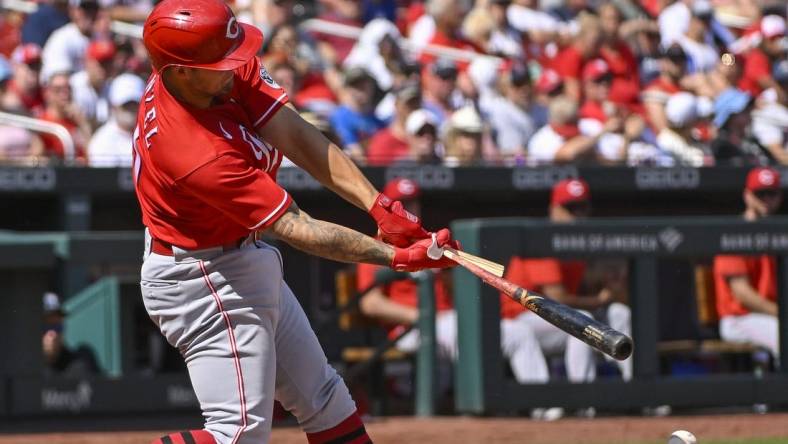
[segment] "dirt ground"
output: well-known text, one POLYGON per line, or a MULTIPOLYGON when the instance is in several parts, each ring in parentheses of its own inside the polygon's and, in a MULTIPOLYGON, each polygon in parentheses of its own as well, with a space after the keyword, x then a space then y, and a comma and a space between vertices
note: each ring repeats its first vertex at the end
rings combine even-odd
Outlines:
MULTIPOLYGON (((672 431, 679 429, 689 430, 697 436, 700 443, 710 439, 786 437, 788 443, 788 413, 760 415, 674 416, 658 418, 630 417, 612 417, 588 419, 565 419, 554 422, 536 422, 523 418, 490 418, 442 417, 427 419, 400 417, 366 420, 369 433, 377 444, 403 443, 458 444, 526 443, 531 444, 614 444, 656 442, 665 442, 672 431)), ((164 432, 157 431, 139 432, 0 435, 0 444, 146 444, 164 432)), ((275 427, 271 443, 276 444, 305 444, 306 440, 302 432, 296 428, 286 427, 275 427)))

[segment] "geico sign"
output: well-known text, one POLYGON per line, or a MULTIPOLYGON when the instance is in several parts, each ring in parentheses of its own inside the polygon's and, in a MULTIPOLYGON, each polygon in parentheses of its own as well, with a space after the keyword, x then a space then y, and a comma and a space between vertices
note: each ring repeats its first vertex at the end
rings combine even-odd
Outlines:
POLYGON ((123 191, 132 191, 134 188, 134 184, 130 168, 119 168, 117 171, 117 181, 119 189, 123 191))
POLYGON ((454 174, 454 170, 450 168, 441 166, 423 166, 421 167, 392 167, 387 169, 385 173, 385 178, 386 182, 399 177, 409 179, 417 183, 423 189, 449 189, 453 187, 455 182, 454 174))
POLYGON ((512 175, 512 184, 515 189, 533 189, 537 190, 546 189, 550 189, 556 183, 564 179, 578 177, 578 172, 577 168, 570 166, 565 167, 544 168, 536 169, 530 169, 522 168, 513 170, 512 175))
POLYGON ((637 189, 693 189, 698 187, 700 183, 700 173, 698 169, 680 168, 649 168, 647 169, 637 169, 635 177, 636 185, 637 189))
POLYGON ((56 171, 52 168, 4 168, 0 170, 0 190, 9 191, 29 191, 33 190, 40 191, 44 191, 53 190, 56 185, 56 171))
POLYGON ((302 190, 319 189, 323 186, 319 182, 306 172, 298 167, 286 167, 284 168, 280 168, 277 174, 277 183, 284 188, 292 190, 302 190))

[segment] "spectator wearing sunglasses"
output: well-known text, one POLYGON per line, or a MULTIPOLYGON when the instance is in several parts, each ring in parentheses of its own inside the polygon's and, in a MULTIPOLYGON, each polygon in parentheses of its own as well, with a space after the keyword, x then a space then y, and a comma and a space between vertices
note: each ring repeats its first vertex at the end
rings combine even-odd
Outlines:
POLYGON ((435 117, 428 111, 420 109, 409 114, 405 126, 409 152, 407 160, 421 164, 430 164, 439 163, 441 159, 439 154, 438 137, 435 117))
POLYGON ((366 161, 366 147, 370 139, 376 132, 385 127, 384 123, 374 115, 374 99, 377 87, 375 80, 365 69, 356 67, 348 70, 345 74, 342 104, 333 111, 330 118, 330 123, 344 145, 344 150, 357 162, 362 163, 366 161))
MULTIPOLYGON (((86 160, 85 146, 90 138, 91 130, 90 125, 80 109, 73 102, 72 90, 69 81, 69 74, 64 72, 52 74, 49 78, 43 80, 45 108, 38 118, 42 120, 59 124, 65 127, 71 135, 74 144, 75 158, 80 164, 86 160)), ((65 148, 60 140, 51 134, 40 134, 44 144, 44 154, 56 163, 65 160, 65 148)))
POLYGON ((418 84, 406 84, 394 91, 395 101, 394 107, 395 111, 393 119, 388 126, 376 132, 371 139, 367 151, 367 164, 371 166, 387 166, 393 163, 410 157, 410 150, 407 138, 406 122, 410 115, 421 107, 421 92, 418 84))
POLYGON ((423 107, 431 112, 437 117, 440 129, 446 120, 461 104, 460 94, 457 88, 457 81, 458 71, 456 63, 449 59, 438 59, 425 66, 422 70, 422 75, 423 85, 422 89, 423 95, 423 107))
POLYGON ((58 295, 48 291, 43 297, 42 351, 45 365, 43 371, 45 377, 57 377, 79 378, 98 373, 98 367, 93 352, 85 346, 74 349, 67 346, 64 341, 64 322, 66 315, 62 308, 58 295))
MULTIPOLYGON (((775 358, 779 355, 778 338, 778 326, 776 296, 776 259, 769 255, 719 255, 714 258, 713 270, 716 294, 716 306, 720 318, 719 331, 722 339, 733 342, 749 343, 767 348, 775 358)), ((782 196, 780 174, 772 168, 756 167, 747 175, 743 196, 745 207, 743 215, 745 220, 753 223, 777 212, 782 202, 782 196)))
POLYGON ((533 105, 533 90, 528 70, 524 65, 517 64, 503 75, 500 83, 502 95, 492 102, 489 108, 489 119, 495 139, 496 144, 499 148, 502 158, 508 163, 518 164, 526 156, 528 142, 535 132, 536 128, 531 112, 533 105))
POLYGON ((751 129, 752 120, 751 115, 753 101, 750 95, 738 89, 732 88, 721 93, 714 102, 714 114, 713 123, 717 130, 717 137, 711 142, 711 148, 717 164, 748 165, 763 165, 770 162, 767 149, 763 147, 753 135, 751 129))

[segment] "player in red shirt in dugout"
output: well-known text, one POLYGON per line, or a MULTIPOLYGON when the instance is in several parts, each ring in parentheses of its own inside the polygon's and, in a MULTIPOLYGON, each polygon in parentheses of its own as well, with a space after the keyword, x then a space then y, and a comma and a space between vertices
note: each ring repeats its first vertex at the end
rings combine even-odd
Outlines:
POLYGON ((259 238, 264 232, 308 253, 338 261, 372 263, 405 271, 452 266, 448 259, 430 260, 426 252, 432 244, 457 246, 446 228, 432 235, 422 228, 419 219, 404 210, 401 203, 377 192, 347 156, 287 104, 287 95, 255 58, 264 37, 255 27, 238 23, 230 8, 221 0, 163 0, 153 10, 143 27, 143 39, 154 69, 143 95, 134 134, 132 174, 146 229, 146 246, 140 284, 145 308, 166 339, 182 354, 205 420, 205 429, 175 433, 158 439, 154 443, 259 444, 270 442, 274 398, 296 417, 309 443, 371 443, 344 382, 329 364, 303 310, 283 278, 283 264, 279 251, 259 238), (347 228, 311 218, 276 181, 277 171, 284 156, 375 220, 384 243, 347 228))
MULTIPOLYGON (((595 294, 579 295, 587 268, 586 262, 579 260, 560 260, 556 258, 527 258, 514 256, 507 266, 505 278, 521 287, 538 292, 552 299, 581 310, 590 312, 604 308, 605 320, 610 326, 628 335, 631 333, 631 312, 628 306, 616 300, 624 298, 623 279, 609 279, 606 286, 595 294)), ((570 382, 589 382, 596 378, 596 369, 593 349, 502 294, 501 299, 501 314, 503 319, 514 319, 528 326, 539 341, 541 348, 531 359, 532 367, 530 371, 534 382, 546 382, 549 377, 549 371, 543 353, 564 352, 567 375, 570 382)), ((549 218, 554 223, 570 223, 588 216, 591 210, 590 191, 587 183, 581 179, 566 179, 557 183, 552 190, 549 212, 549 218)), ((632 376, 632 363, 631 357, 624 361, 616 361, 624 380, 630 380, 632 376)))
MULTIPOLYGON (((398 280, 385 285, 380 285, 363 296, 360 302, 360 310, 367 316, 377 319, 389 327, 389 337, 394 338, 406 328, 415 324, 419 317, 417 284, 411 280, 398 280)), ((457 340, 457 318, 453 303, 451 274, 444 270, 436 270, 434 285, 436 312, 435 334, 438 353, 443 363, 456 361, 458 355, 457 340)), ((524 325, 511 319, 503 319, 501 323, 501 345, 503 354, 508 360, 515 378, 519 383, 527 383, 532 381, 530 361, 535 354, 540 353, 539 344, 531 329, 524 325)), ((420 189, 414 181, 404 178, 398 178, 388 182, 382 193, 394 199, 400 200, 408 211, 418 216, 421 212, 420 189)), ((365 289, 374 283, 375 273, 381 267, 369 264, 359 264, 357 270, 357 290, 365 289)), ((414 329, 407 333, 394 346, 402 352, 413 353, 419 348, 419 332, 414 329)), ((451 382, 448 378, 442 382, 451 382)))
MULTIPOLYGON (((389 330, 389 337, 393 338, 418 321, 418 292, 417 283, 407 278, 379 286, 365 294, 360 301, 359 306, 362 313, 383 323, 389 330)), ((450 359, 455 359, 457 355, 456 338, 456 317, 451 296, 451 274, 438 270, 434 277, 435 306, 436 310, 436 341, 440 356, 450 359)), ((383 190, 384 195, 402 202, 406 210, 415 215, 420 217, 421 209, 420 197, 421 191, 416 182, 405 178, 397 178, 387 183, 383 190)), ((361 291, 374 283, 376 272, 382 267, 372 264, 357 264, 357 289, 361 291)), ((418 330, 411 330, 394 345, 398 350, 408 353, 416 352, 419 344, 418 330)))
MULTIPOLYGON (((777 281, 775 257, 768 255, 719 255, 714 258, 713 268, 717 310, 720 318, 719 329, 720 337, 726 341, 750 343, 767 348, 771 352, 773 357, 779 357, 777 305, 777 281)), ((771 168, 756 167, 748 173, 743 194, 745 209, 743 216, 745 220, 753 222, 774 214, 779 208, 782 202, 782 195, 779 172, 771 168)))

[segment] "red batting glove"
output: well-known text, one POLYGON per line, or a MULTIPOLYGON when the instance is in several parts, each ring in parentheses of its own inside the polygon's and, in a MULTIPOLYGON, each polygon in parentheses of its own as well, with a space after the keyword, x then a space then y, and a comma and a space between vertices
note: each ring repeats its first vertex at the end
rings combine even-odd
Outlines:
POLYGON ((398 201, 393 201, 388 197, 381 193, 377 197, 372 207, 368 212, 377 223, 381 240, 397 247, 407 247, 417 240, 429 238, 430 234, 422 227, 419 218, 404 209, 402 203, 398 201))
MULTIPOLYGON (((395 247, 395 253, 391 265, 392 268, 398 271, 417 271, 430 268, 448 268, 456 265, 456 263, 444 257, 437 260, 433 260, 427 255, 427 251, 432 244, 432 238, 420 240, 405 248, 401 248, 395 247)), ((443 247, 447 246, 452 248, 459 249, 460 247, 458 242, 451 239, 451 232, 447 229, 438 230, 436 238, 438 247, 443 247)))

